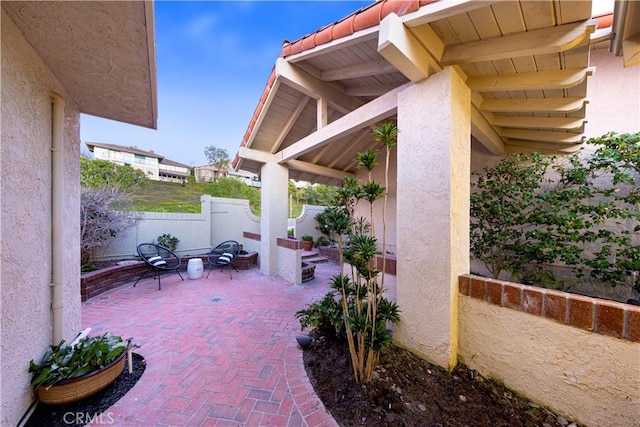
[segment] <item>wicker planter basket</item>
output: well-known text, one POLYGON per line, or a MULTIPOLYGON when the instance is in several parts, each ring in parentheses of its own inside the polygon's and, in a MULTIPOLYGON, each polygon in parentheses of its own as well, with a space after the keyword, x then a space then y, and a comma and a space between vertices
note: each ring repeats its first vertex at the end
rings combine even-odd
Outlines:
POLYGON ((46 404, 55 405, 60 405, 77 401, 90 396, 102 390, 111 384, 122 373, 124 366, 126 353, 126 349, 118 358, 101 370, 90 373, 80 377, 62 380, 48 387, 41 386, 37 388, 37 393, 39 401, 46 404))

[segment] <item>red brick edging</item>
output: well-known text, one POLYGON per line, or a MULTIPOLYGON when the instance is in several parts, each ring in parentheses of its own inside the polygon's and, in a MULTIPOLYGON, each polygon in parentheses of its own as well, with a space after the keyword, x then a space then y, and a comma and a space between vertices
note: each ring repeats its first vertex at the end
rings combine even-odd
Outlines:
POLYGON ((586 330, 601 334, 636 342, 640 342, 640 307, 627 304, 553 290, 471 275, 460 275, 459 280, 459 293, 472 298, 482 300, 492 304, 527 313, 586 330))

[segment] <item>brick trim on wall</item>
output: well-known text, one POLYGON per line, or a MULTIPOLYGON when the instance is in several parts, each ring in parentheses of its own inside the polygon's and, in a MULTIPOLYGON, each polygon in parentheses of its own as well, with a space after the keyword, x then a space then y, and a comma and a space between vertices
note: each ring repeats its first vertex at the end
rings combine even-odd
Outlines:
POLYGON ((459 293, 472 298, 482 300, 488 303, 535 315, 568 325, 589 331, 635 342, 640 342, 640 307, 627 304, 548 289, 530 286, 472 275, 460 275, 459 280, 459 293))
POLYGON ((277 238, 277 246, 286 248, 294 250, 301 249, 302 249, 302 242, 297 240, 285 238, 277 238))
POLYGON ((261 234, 250 232, 244 231, 243 233, 243 237, 249 239, 259 241, 261 240, 261 234))

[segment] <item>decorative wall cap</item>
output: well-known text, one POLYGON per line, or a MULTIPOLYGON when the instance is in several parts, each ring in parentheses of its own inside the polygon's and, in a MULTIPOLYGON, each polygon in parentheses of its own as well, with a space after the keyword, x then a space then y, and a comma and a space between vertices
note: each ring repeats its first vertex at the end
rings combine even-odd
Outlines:
POLYGON ((640 307, 628 304, 532 286, 525 285, 473 275, 460 275, 459 280, 459 293, 472 298, 482 300, 488 303, 545 318, 553 321, 599 334, 606 335, 635 342, 640 342, 640 307))

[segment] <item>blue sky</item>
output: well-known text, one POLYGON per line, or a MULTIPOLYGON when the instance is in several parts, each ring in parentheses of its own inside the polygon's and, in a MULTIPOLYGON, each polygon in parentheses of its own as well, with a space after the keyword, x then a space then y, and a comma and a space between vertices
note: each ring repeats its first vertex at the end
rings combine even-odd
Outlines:
POLYGON ((372 1, 220 1, 178 2, 156 1, 155 8, 156 49, 158 92, 158 131, 84 115, 81 119, 81 138, 83 152, 87 152, 85 141, 132 146, 145 150, 151 150, 172 160, 193 166, 207 164, 204 147, 211 145, 228 150, 231 159, 235 155, 285 39, 292 41, 340 19, 372 1))

